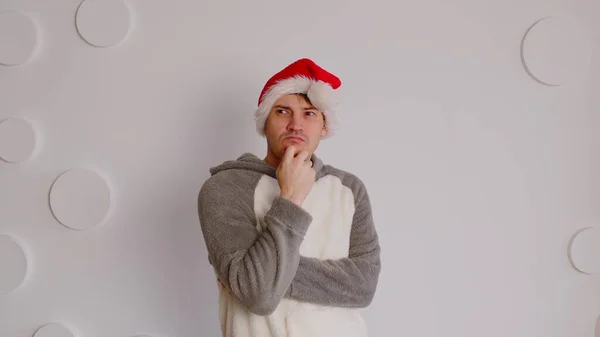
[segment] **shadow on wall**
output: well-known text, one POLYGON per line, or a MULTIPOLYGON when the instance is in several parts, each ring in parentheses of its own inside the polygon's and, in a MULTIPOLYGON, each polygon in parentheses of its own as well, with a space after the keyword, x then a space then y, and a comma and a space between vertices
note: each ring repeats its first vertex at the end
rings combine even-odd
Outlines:
MULTIPOLYGON (((252 98, 253 92, 259 92, 260 88, 253 87, 250 81, 239 76, 244 73, 233 70, 227 78, 221 77, 217 85, 209 87, 213 90, 207 93, 205 101, 197 103, 204 116, 202 128, 204 131, 199 140, 202 151, 201 158, 208 161, 211 166, 224 160, 232 159, 252 149, 248 146, 260 136, 255 132, 254 116, 255 102, 252 98)), ((239 59, 240 64, 244 63, 239 59)))
POLYGON ((174 249, 166 254, 165 261, 184 261, 188 266, 182 269, 170 263, 164 263, 161 272, 166 275, 178 275, 177 281, 190 291, 180 298, 181 303, 188 303, 191 312, 202 311, 195 326, 214 326, 218 321, 217 312, 218 298, 216 276, 209 261, 197 214, 197 196, 202 184, 210 177, 209 168, 227 160, 233 159, 246 150, 255 137, 252 110, 248 97, 256 90, 245 79, 242 72, 223 70, 225 74, 219 78, 208 76, 197 76, 198 80, 192 84, 200 94, 194 97, 188 96, 191 101, 188 106, 193 113, 186 114, 180 125, 181 135, 185 135, 183 142, 187 155, 179 157, 183 162, 176 163, 178 174, 174 174, 163 180, 157 188, 162 191, 160 217, 170 226, 165 226, 164 238, 173 243, 174 249))
MULTIPOLYGON (((202 185, 210 176, 209 168, 225 161, 234 159, 244 152, 251 151, 251 144, 258 136, 255 131, 254 119, 253 115, 255 106, 251 95, 261 89, 253 86, 251 81, 244 77, 245 72, 229 67, 223 66, 219 78, 211 77, 197 76, 203 80, 196 85, 202 92, 196 99, 193 116, 183 128, 188 130, 190 151, 189 161, 193 161, 191 176, 186 178, 196 182, 195 191, 199 192, 202 185)), ((199 258, 200 268, 204 271, 212 271, 212 267, 208 264, 207 251, 200 236, 201 254, 199 258)), ((244 64, 242 59, 230 63, 235 64, 244 64)), ((213 274, 209 273, 206 277, 211 278, 213 274)), ((173 215, 180 214, 178 209, 173 215)))

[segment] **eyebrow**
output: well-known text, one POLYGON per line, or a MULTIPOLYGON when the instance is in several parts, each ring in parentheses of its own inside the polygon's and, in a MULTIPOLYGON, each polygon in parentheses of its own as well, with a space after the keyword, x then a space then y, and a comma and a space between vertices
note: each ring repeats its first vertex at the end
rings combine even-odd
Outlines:
MULTIPOLYGON (((275 105, 274 108, 280 108, 290 110, 292 110, 292 108, 288 106, 282 105, 275 105)), ((317 110, 317 108, 311 105, 312 106, 306 107, 305 106, 304 110, 317 110)))

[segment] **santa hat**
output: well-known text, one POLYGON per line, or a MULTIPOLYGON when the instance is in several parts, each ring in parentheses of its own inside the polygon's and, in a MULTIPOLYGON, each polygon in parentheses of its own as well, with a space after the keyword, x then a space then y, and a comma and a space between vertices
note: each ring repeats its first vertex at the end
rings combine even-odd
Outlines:
POLYGON ((341 82, 339 78, 319 66, 311 60, 306 58, 302 58, 292 63, 271 77, 267 82, 261 92, 258 102, 258 107, 255 112, 255 119, 257 132, 261 135, 264 135, 264 129, 266 120, 272 107, 279 98, 287 94, 306 94, 314 107, 320 110, 324 114, 328 130, 327 137, 332 135, 337 126, 338 122, 335 110, 338 104, 338 100, 335 90, 341 86, 341 82))

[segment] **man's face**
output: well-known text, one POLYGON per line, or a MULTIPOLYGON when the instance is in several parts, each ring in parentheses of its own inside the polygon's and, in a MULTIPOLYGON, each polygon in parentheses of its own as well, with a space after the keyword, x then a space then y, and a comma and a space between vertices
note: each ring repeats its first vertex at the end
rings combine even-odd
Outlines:
POLYGON ((270 152, 278 158, 281 158, 286 148, 291 145, 294 145, 298 151, 307 150, 311 156, 319 144, 321 137, 327 134, 324 116, 320 111, 313 106, 301 95, 289 94, 283 96, 276 101, 267 118, 265 129, 265 133, 270 152))

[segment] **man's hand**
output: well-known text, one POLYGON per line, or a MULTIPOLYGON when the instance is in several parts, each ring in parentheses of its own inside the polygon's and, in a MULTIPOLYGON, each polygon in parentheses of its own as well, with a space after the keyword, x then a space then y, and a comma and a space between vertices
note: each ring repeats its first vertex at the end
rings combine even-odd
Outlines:
POLYGON ((280 195, 284 198, 300 206, 303 202, 312 188, 316 176, 316 172, 312 167, 312 161, 310 160, 309 153, 305 150, 298 152, 294 146, 290 146, 286 150, 277 171, 277 178, 280 189, 280 195))

